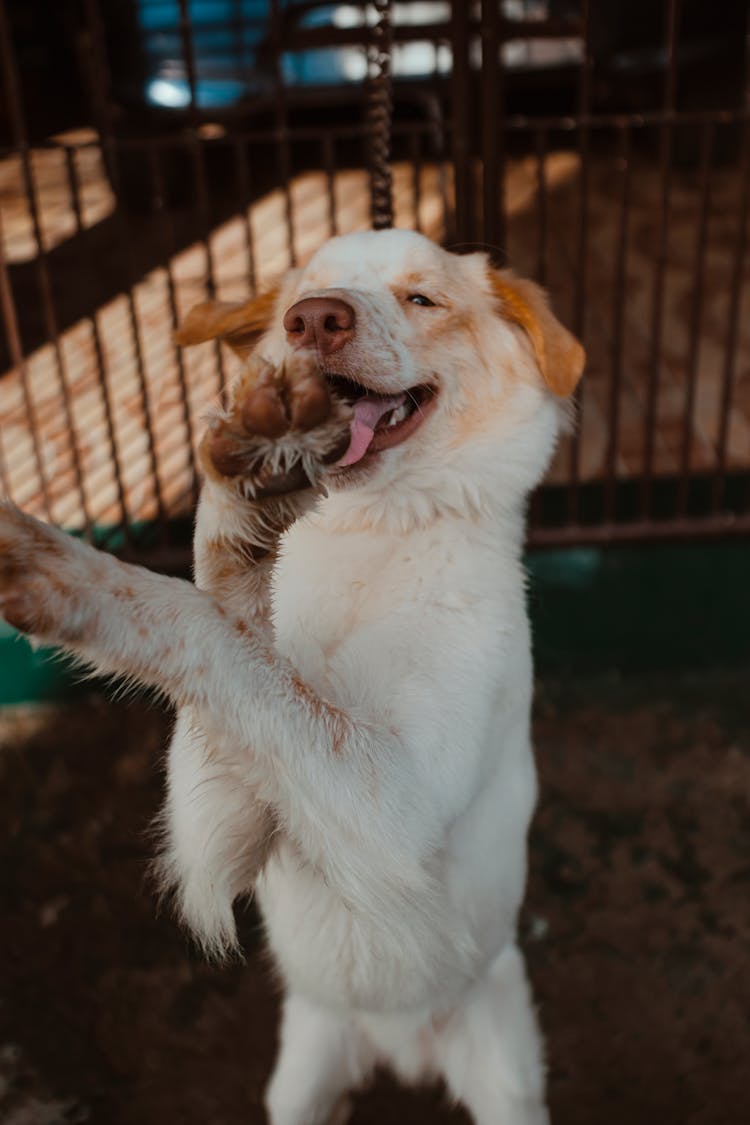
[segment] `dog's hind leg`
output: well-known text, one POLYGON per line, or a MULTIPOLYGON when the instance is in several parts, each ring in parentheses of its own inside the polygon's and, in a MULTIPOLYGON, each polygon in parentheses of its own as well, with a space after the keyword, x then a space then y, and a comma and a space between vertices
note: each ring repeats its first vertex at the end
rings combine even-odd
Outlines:
POLYGON ((469 1110, 476 1125, 548 1125, 549 1119, 544 1099, 544 1070, 541 1042, 522 956, 515 946, 505 949, 494 962, 485 978, 475 985, 463 1005, 454 1011, 435 1039, 435 1061, 454 1097, 469 1110))
POLYGON ((167 800, 158 822, 162 846, 154 869, 162 890, 172 893, 179 915, 208 954, 221 957, 238 947, 233 905, 238 896, 252 893, 258 875, 273 844, 277 828, 272 814, 258 798, 235 762, 234 747, 227 748, 218 734, 210 740, 188 707, 179 713, 169 750, 167 800))
POLYGON ((375 1061, 373 1052, 352 1020, 346 1016, 320 1009, 301 996, 291 994, 285 998, 281 1030, 279 1055, 267 1093, 266 1104, 271 1125, 344 1125, 348 1115, 348 1092, 362 1084, 371 1074, 375 1061))

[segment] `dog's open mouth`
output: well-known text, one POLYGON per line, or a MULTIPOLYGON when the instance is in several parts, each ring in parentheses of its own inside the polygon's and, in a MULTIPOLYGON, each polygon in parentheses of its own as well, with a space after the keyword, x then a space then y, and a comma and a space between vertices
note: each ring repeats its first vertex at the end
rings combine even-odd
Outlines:
POLYGON ((353 380, 339 375, 326 373, 326 378, 335 395, 352 406, 353 415, 350 424, 351 437, 349 446, 341 459, 336 462, 336 468, 344 468, 357 464, 366 456, 398 445, 411 435, 422 423, 435 399, 435 389, 427 384, 419 385, 395 394, 379 394, 353 380))

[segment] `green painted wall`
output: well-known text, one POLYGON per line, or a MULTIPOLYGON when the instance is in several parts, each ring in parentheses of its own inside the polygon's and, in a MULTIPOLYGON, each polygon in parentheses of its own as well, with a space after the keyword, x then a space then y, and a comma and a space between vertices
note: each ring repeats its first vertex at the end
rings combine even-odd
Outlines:
POLYGON ((43 648, 33 649, 28 641, 0 620, 0 706, 35 700, 48 700, 68 696, 77 689, 76 678, 64 659, 52 650, 43 648))
POLYGON ((530 557, 530 603, 537 665, 589 669, 608 666, 626 671, 750 665, 750 541, 733 541, 720 543, 655 544, 650 546, 552 551, 530 557))

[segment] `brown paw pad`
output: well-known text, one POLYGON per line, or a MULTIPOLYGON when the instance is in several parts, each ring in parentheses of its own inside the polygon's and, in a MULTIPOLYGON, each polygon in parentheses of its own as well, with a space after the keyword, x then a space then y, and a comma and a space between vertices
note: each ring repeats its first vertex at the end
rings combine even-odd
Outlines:
POLYGON ((249 458, 246 440, 241 435, 234 432, 224 423, 218 423, 206 434, 201 449, 202 459, 207 470, 212 473, 218 473, 221 477, 232 478, 244 475, 253 469, 253 461, 249 458))
POLYGON ((242 429, 248 434, 277 439, 290 430, 304 432, 322 425, 331 416, 332 402, 328 386, 314 356, 307 352, 298 352, 288 358, 280 368, 274 368, 263 360, 255 360, 240 384, 235 399, 235 411, 239 412, 242 429))
POLYGON ((229 413, 214 420, 201 447, 201 459, 209 475, 232 479, 243 478, 252 482, 256 498, 279 495, 309 487, 310 483, 302 467, 302 456, 325 466, 340 459, 349 443, 349 421, 346 409, 334 400, 314 354, 306 350, 290 355, 281 366, 275 367, 259 357, 251 357, 233 395, 233 402, 229 413), (276 443, 284 443, 283 457, 276 455, 276 443))
POLYGON ((289 401, 293 429, 305 431, 313 429, 325 423, 331 415, 332 403, 330 391, 324 376, 317 369, 302 374, 290 384, 289 401))

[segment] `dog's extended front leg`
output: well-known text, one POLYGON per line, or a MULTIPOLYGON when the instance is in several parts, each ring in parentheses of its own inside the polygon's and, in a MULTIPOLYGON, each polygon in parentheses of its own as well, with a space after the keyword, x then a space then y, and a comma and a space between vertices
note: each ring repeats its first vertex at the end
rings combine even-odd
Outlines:
MULTIPOLYGON (((319 697, 253 626, 186 581, 163 576, 120 561, 33 519, 6 502, 0 504, 0 615, 22 631, 63 647, 101 672, 124 675, 158 689, 202 716, 236 746, 236 759, 260 799, 280 811, 286 826, 305 835, 308 847, 319 838, 321 818, 330 826, 329 841, 339 833, 360 835, 369 819, 368 846, 380 857, 397 852, 401 826, 415 811, 404 804, 419 787, 403 782, 409 767, 396 732, 353 720, 347 713, 319 697), (371 817, 375 790, 382 802, 377 816, 371 817)), ((393 858, 402 875, 406 878, 414 856, 393 858)), ((355 886, 361 880, 353 857, 346 868, 355 886)), ((318 861, 338 862, 334 855, 317 857, 318 861)))
POLYGON ((91 664, 100 672, 127 676, 159 688, 175 700, 194 701, 190 684, 201 676, 201 629, 218 631, 229 614, 210 597, 183 580, 166 577, 120 561, 26 515, 8 501, 0 502, 0 615, 20 631, 63 648, 91 664))
POLYGON ((0 614, 18 630, 60 646, 107 674, 124 675, 161 690, 172 699, 197 709, 242 744, 251 746, 257 739, 268 751, 294 754, 313 737, 329 754, 339 753, 352 725, 342 711, 319 700, 257 630, 186 581, 160 575, 102 553, 25 514, 8 502, 0 502, 0 614))

